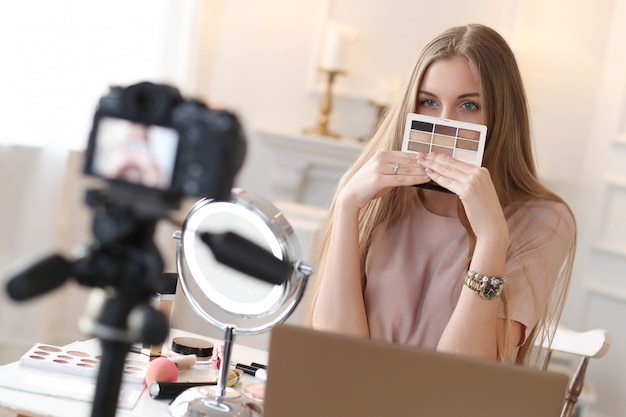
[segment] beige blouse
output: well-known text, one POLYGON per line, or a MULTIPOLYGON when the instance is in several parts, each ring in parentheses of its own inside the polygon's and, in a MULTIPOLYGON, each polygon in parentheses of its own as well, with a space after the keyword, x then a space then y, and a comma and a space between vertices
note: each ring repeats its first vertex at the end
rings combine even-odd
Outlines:
MULTIPOLYGON (((414 197, 402 221, 391 230, 382 224, 374 232, 366 261, 364 298, 371 337, 391 342, 435 349, 459 297, 468 263, 468 243, 465 229, 457 218, 442 217, 428 212, 416 192, 414 197)), ((504 289, 507 295, 511 319, 525 325, 525 339, 537 322, 548 301, 558 273, 566 258, 575 235, 575 223, 567 207, 561 203, 544 200, 532 200, 504 209, 509 228, 510 241, 505 268, 506 283, 504 289)), ((504 317, 504 309, 500 298, 500 317, 504 317)))

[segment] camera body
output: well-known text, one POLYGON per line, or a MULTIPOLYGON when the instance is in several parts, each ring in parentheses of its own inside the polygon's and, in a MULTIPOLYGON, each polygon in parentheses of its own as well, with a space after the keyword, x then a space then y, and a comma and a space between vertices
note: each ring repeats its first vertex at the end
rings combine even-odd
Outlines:
POLYGON ((224 110, 211 109, 199 101, 185 99, 176 88, 167 85, 143 82, 125 87, 112 86, 107 95, 102 97, 96 110, 85 156, 84 173, 107 180, 113 193, 122 194, 131 200, 154 200, 177 204, 185 195, 224 200, 229 198, 236 174, 243 163, 246 147, 243 131, 238 119, 234 114, 224 110))

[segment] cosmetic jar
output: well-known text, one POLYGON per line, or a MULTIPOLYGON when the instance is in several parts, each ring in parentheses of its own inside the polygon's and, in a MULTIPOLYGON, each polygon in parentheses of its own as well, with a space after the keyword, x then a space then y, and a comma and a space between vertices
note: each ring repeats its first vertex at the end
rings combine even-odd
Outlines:
POLYGON ((213 350, 214 346, 213 343, 207 340, 191 337, 175 337, 172 341, 170 352, 182 355, 194 354, 197 357, 196 364, 206 364, 210 363, 213 357, 213 350))

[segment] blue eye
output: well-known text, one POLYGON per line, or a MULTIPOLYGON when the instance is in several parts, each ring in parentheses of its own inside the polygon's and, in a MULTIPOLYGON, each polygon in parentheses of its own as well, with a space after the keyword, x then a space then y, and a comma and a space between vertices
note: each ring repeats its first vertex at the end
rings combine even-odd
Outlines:
POLYGON ((471 111, 480 109, 480 106, 476 103, 469 101, 468 102, 464 102, 461 106, 464 110, 469 110, 471 111))
POLYGON ((423 99, 425 100, 421 100, 419 104, 424 106, 428 106, 431 107, 436 105, 436 103, 434 100, 428 99, 423 99))

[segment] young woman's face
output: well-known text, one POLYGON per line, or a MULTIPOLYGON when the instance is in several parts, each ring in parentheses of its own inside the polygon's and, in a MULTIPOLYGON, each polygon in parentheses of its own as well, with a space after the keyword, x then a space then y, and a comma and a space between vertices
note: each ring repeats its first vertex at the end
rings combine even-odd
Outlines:
POLYGON ((470 69, 468 60, 462 56, 454 56, 454 57, 436 60, 429 66, 424 75, 417 97, 417 113, 436 117, 480 124, 484 123, 482 99, 478 85, 470 69))

